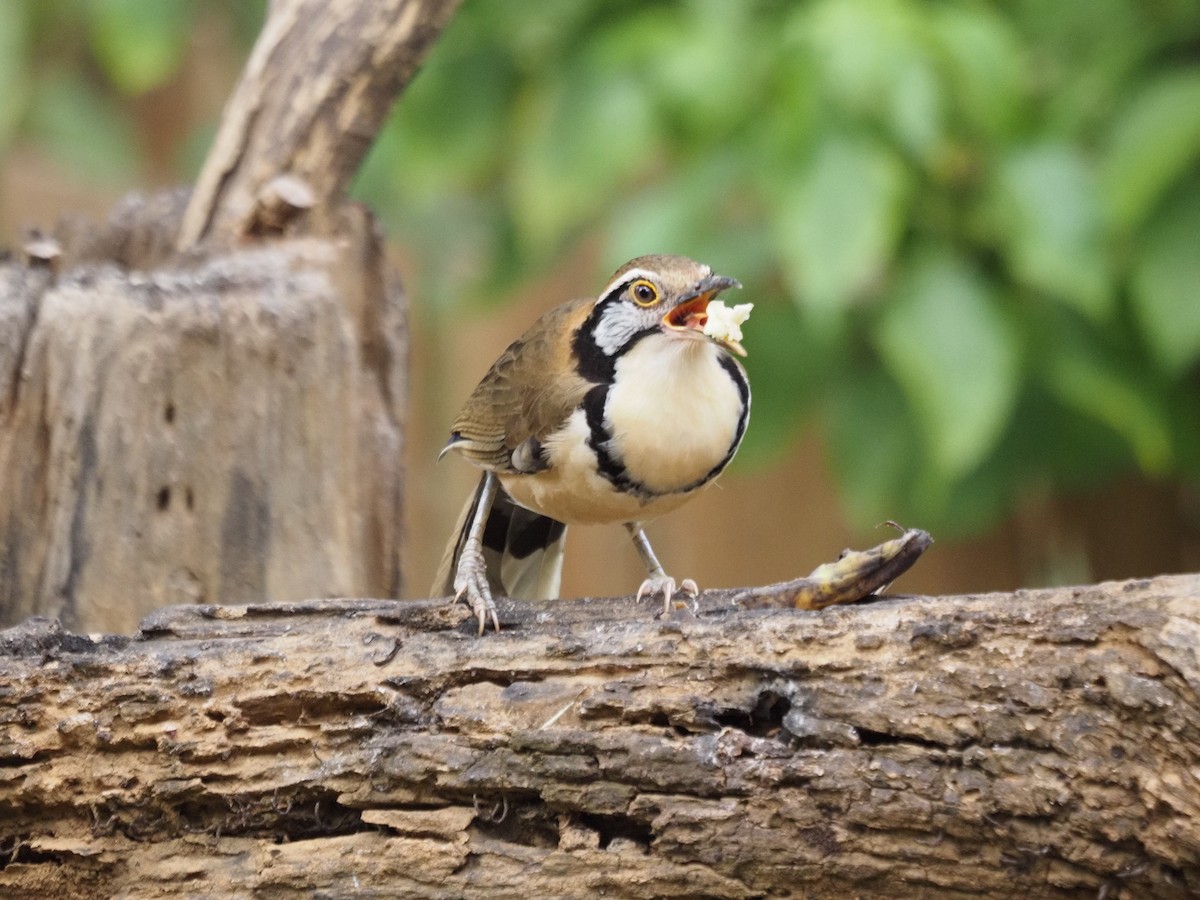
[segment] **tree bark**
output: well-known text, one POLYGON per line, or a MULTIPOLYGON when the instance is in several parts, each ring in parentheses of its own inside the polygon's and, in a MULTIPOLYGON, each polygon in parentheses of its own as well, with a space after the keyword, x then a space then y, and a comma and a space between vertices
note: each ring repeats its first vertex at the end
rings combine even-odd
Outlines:
POLYGON ((1200 575, 960 598, 898 597, 817 612, 731 609, 732 592, 703 593, 699 618, 683 610, 662 621, 628 598, 499 604, 503 631, 477 640, 465 609, 434 601, 345 600, 241 607, 181 606, 152 614, 133 638, 78 636, 40 619, 0 634, 0 886, 14 897, 91 895, 418 896, 1010 897, 1186 897, 1200 889, 1200 575))

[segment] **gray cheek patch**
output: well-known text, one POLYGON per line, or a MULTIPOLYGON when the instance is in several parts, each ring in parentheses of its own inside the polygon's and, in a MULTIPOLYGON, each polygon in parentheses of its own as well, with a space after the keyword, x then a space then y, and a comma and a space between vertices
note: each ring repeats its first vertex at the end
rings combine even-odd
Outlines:
POLYGON ((604 313, 594 332, 595 343, 606 356, 614 356, 642 327, 635 310, 625 303, 614 303, 604 313))

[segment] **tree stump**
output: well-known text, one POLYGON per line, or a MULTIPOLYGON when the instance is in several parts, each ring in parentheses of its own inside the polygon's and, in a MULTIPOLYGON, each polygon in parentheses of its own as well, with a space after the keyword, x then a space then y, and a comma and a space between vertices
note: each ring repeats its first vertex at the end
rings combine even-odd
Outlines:
MULTIPOLYGON (((372 319, 355 321, 344 299, 347 269, 367 257, 369 277, 379 275, 378 242, 368 219, 361 215, 355 240, 282 239, 186 263, 143 268, 83 262, 58 277, 17 263, 0 270, 0 331, 17 334, 0 349, 4 425, 0 432, 0 617, 10 623, 32 614, 55 614, 74 628, 130 631, 152 609, 169 604, 368 593, 394 596, 399 577, 401 419, 404 403, 404 313, 401 294, 393 285, 362 293, 372 319)), ((157 207, 131 203, 135 216, 157 207)))
POLYGON ((503 631, 478 639, 465 609, 433 601, 344 600, 277 605, 176 607, 153 614, 133 638, 79 636, 41 619, 0 634, 0 888, 6 897, 214 895, 445 897, 615 896, 628 897, 1187 897, 1200 890, 1200 575, 962 598, 899 597, 818 612, 729 609, 730 592, 701 594, 701 616, 680 610, 663 621, 629 598, 499 604, 503 631))
POLYGON ((28 241, 25 260, 0 264, 0 624, 49 614, 80 630, 128 631, 153 608, 176 603, 229 603, 345 595, 398 596, 400 583, 402 425, 406 407, 405 297, 384 259, 381 238, 368 212, 345 201, 344 190, 394 100, 457 5, 457 0, 278 0, 234 95, 196 189, 128 199, 99 230, 68 222, 52 236, 28 241))

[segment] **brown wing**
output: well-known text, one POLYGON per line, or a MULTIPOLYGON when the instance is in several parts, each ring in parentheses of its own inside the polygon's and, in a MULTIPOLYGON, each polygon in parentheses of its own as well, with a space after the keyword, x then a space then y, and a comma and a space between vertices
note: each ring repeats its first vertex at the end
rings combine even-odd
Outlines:
POLYGON ((453 423, 451 439, 445 450, 457 450, 478 466, 496 472, 531 471, 528 455, 519 453, 516 465, 512 455, 530 439, 540 441, 563 425, 592 385, 577 374, 571 352, 571 337, 586 318, 595 301, 586 299, 570 302, 547 312, 500 356, 469 397, 453 423))

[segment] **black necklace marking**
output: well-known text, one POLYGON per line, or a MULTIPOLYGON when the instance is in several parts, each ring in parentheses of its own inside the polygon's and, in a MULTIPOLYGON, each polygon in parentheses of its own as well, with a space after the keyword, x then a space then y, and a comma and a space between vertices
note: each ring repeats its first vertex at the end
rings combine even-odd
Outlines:
POLYGON ((576 368, 580 376, 586 380, 595 384, 611 384, 615 375, 615 359, 607 356, 595 342, 594 332, 599 320, 597 313, 600 308, 597 309, 574 334, 572 347, 576 357, 576 368))
POLYGON ((688 492, 699 488, 720 474, 732 459, 740 445, 747 427, 750 408, 750 393, 748 380, 740 366, 732 357, 722 354, 718 362, 728 373, 737 387, 741 401, 741 410, 735 433, 725 457, 702 478, 696 482, 683 488, 681 492, 688 492))
POLYGON ((603 384, 592 388, 584 397, 583 405, 586 421, 589 429, 588 446, 595 453, 598 473, 620 491, 648 498, 652 495, 644 486, 630 478, 623 464, 610 453, 609 446, 611 435, 604 422, 605 410, 608 392, 608 384, 603 384))
POLYGON ((746 430, 751 403, 750 387, 747 376, 741 366, 731 356, 723 354, 719 360, 720 365, 725 369, 734 382, 738 390, 742 405, 741 412, 729 455, 723 463, 722 467, 727 463, 740 444, 746 430))
POLYGON ((611 384, 615 376, 616 361, 644 338, 658 331, 656 326, 633 333, 611 356, 604 352, 597 343, 595 335, 605 312, 609 307, 620 302, 621 294, 633 283, 627 281, 616 287, 597 303, 588 317, 576 331, 572 340, 572 348, 577 358, 576 371, 586 380, 595 384, 611 384))
MULTIPOLYGON (((608 383, 595 386, 585 395, 582 405, 589 430, 588 446, 595 453, 598 472, 619 491, 647 500, 660 495, 630 476, 623 463, 610 452, 609 446, 612 436, 604 421, 608 390, 608 383)), ((741 443, 747 426, 750 406, 749 384, 741 367, 729 356, 722 354, 718 361, 737 386, 742 405, 734 436, 725 456, 704 477, 669 493, 688 493, 701 487, 720 474, 732 459, 741 443)))

